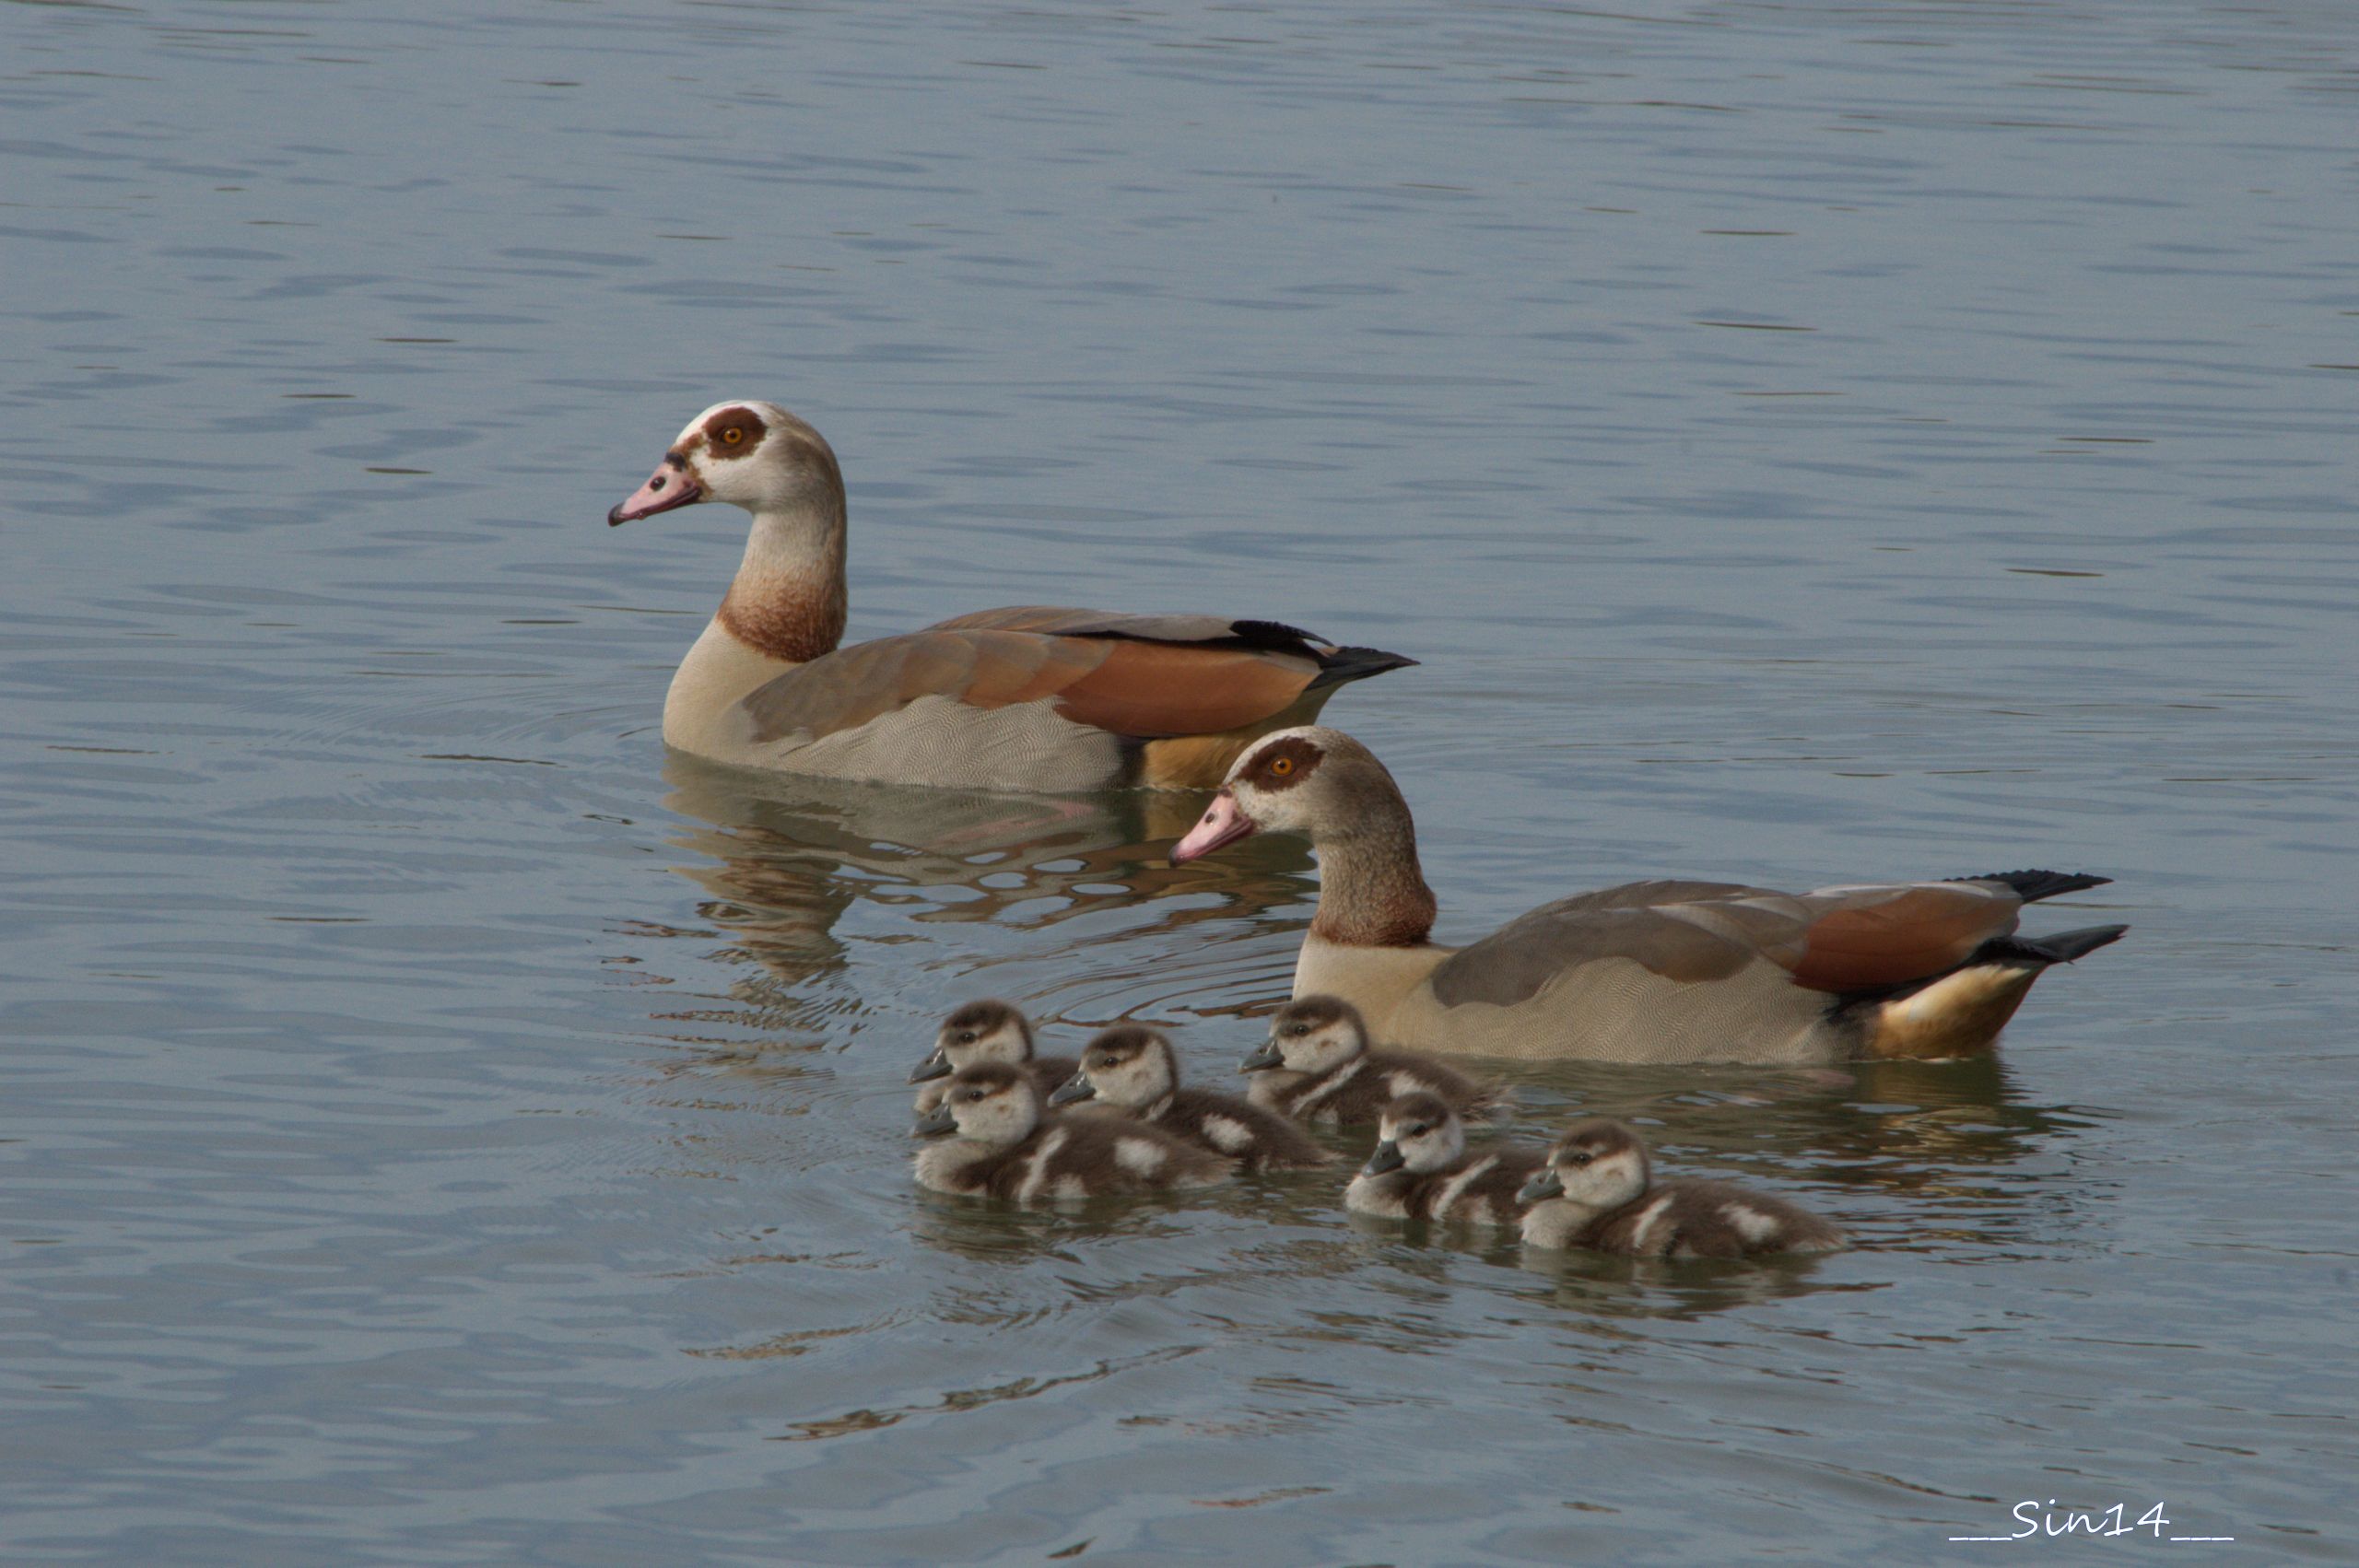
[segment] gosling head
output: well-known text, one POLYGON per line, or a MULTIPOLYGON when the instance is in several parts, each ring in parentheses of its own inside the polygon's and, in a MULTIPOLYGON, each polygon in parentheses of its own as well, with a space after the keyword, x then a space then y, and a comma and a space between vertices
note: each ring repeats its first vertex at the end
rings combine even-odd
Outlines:
POLYGON ((1267 1042, 1244 1060, 1239 1071, 1250 1072, 1277 1069, 1314 1075, 1330 1072, 1365 1053, 1368 1045, 1363 1017, 1352 1004, 1332 995, 1316 995, 1293 1000, 1272 1017, 1267 1042))
POLYGON ((1105 1030, 1090 1041, 1081 1056, 1079 1071, 1053 1094, 1052 1103, 1062 1105, 1092 1097, 1128 1110, 1140 1110, 1173 1093, 1178 1083, 1177 1059, 1168 1037, 1156 1029, 1137 1025, 1123 1025, 1105 1030))
POLYGON ((1650 1185, 1650 1167, 1645 1145, 1636 1131, 1625 1123, 1607 1118, 1588 1118, 1571 1125, 1549 1151, 1548 1161, 1524 1186, 1518 1198, 1526 1204, 1561 1198, 1590 1211, 1601 1213, 1619 1209, 1645 1195, 1650 1185))
POLYGON ((1379 1118, 1379 1143, 1362 1171, 1374 1176, 1401 1169, 1419 1176, 1449 1168, 1464 1154, 1464 1129, 1456 1113, 1439 1096, 1421 1091, 1397 1097, 1387 1105, 1379 1118))
POLYGON ((697 415, 680 433, 651 476, 635 493, 607 514, 612 526, 707 500, 729 502, 758 514, 816 508, 840 515, 844 499, 840 471, 831 449, 816 429, 774 403, 747 400, 717 404, 697 415))
POLYGON ((938 1108, 918 1121, 912 1134, 924 1138, 955 1133, 962 1140, 992 1147, 1005 1147, 1021 1141, 1035 1130, 1044 1114, 1038 1091, 1029 1073, 1003 1063, 986 1063, 963 1070, 952 1077, 938 1108))
POLYGON ((969 1066, 989 1062, 1019 1064, 1034 1057, 1034 1042, 1031 1023, 1020 1010, 1003 1000, 985 1000, 968 1003, 948 1015, 938 1031, 933 1051, 912 1071, 910 1081, 914 1083, 948 1076, 969 1066))

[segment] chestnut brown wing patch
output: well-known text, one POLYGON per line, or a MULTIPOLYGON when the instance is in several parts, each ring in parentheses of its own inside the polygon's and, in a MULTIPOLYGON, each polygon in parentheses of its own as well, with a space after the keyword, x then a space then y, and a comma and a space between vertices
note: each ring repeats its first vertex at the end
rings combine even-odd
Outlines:
POLYGON ((787 671, 743 699, 759 743, 802 732, 814 738, 858 727, 925 696, 945 696, 985 709, 1052 698, 1061 717, 1139 740, 1206 733, 1260 722, 1285 709, 1319 673, 1315 662, 1282 654, 1011 630, 937 628, 855 645, 787 671))
POLYGON ((1832 992, 1868 990, 1934 977, 1967 961, 1984 942, 2013 930, 2021 902, 2009 888, 1987 883, 1894 884, 1830 889, 1801 896, 1731 884, 1655 880, 1601 890, 1542 907, 1447 960, 1433 973, 1432 994, 1446 1006, 1479 1002, 1509 1007, 1528 1000, 1559 975, 1582 965, 1614 958, 1628 959, 1664 979, 1695 984, 1726 978, 1757 959, 1779 965, 1803 988, 1832 992))
POLYGON ((1268 720, 1290 707, 1320 673, 1317 663, 1285 655, 1152 642, 1115 641, 1095 644, 1105 650, 1103 661, 1060 691, 1056 710, 1069 720, 1123 735, 1149 739, 1221 732, 1268 720))
POLYGON ((1811 895, 1808 901, 1821 908, 1808 927, 1800 961, 1788 964, 1797 984, 1826 992, 1868 989, 1933 977, 1966 962, 1987 940, 2013 930, 2022 901, 2009 889, 1987 883, 1907 884, 1834 890, 1811 895))

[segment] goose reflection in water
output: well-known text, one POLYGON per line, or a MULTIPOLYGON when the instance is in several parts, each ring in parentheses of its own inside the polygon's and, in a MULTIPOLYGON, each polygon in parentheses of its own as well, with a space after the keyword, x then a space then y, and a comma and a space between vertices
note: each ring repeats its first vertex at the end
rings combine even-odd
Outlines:
MULTIPOLYGON (((1045 1022, 1100 1023, 1161 1011, 1234 1014, 1283 990, 1295 920, 1275 913, 1308 901, 1309 856, 1293 848, 1214 866, 1170 867, 1160 847, 1185 831, 1203 803, 1195 794, 1136 790, 1071 796, 1015 796, 747 775, 675 756, 666 766, 667 807, 696 824, 672 840, 689 855, 675 868, 710 895, 697 909, 751 965, 731 988, 737 1009, 686 1016, 780 1034, 840 1035, 845 1020, 895 1012, 905 995, 928 1040, 940 1005, 992 992, 1015 996, 1045 1022), (892 955, 849 984, 845 971, 880 950, 892 955)), ((893 1062, 922 1041, 911 1032, 893 1062)))

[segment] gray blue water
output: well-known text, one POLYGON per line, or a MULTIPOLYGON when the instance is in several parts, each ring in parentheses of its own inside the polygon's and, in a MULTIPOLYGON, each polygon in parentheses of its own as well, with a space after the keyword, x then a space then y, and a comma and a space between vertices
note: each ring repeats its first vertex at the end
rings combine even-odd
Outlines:
POLYGON ((2359 566, 2359 10, 2333 1, 1561 6, 487 4, 193 3, 0 6, 0 1554, 37 1563, 1901 1562, 2353 1561, 2353 906, 2359 566), (1791 885, 2048 865, 2118 877, 2032 926, 2130 921, 2129 940, 2041 982, 1996 1063, 1795 1073, 1559 1068, 1523 1075, 1516 1136, 1541 1137, 1574 1106, 1648 1117, 1666 1166, 1756 1182, 1840 1219, 1864 1246, 1817 1264, 1736 1271, 1521 1259, 1345 1223, 1322 1176, 1083 1217, 987 1211, 911 1188, 903 1077, 946 1006, 987 991, 1026 1000, 1063 1043, 1117 1016, 1177 1025, 1192 1073, 1225 1075, 1286 981, 1316 872, 1283 840, 1174 871, 1160 858, 1194 799, 1056 804, 752 782, 667 758, 655 728, 664 683, 734 563, 743 516, 713 508, 604 528, 687 415, 723 396, 775 398, 832 438, 852 486, 855 636, 1014 602, 1279 617, 1423 659, 1329 709, 1392 764, 1415 808, 1449 937, 1590 884, 1673 872, 1791 885), (2050 1499, 2208 1537, 1978 1543, 2050 1499))

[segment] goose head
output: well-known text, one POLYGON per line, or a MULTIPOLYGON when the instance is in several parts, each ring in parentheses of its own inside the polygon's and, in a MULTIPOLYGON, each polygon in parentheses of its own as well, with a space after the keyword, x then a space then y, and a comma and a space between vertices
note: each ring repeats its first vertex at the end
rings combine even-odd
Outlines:
POLYGON ((985 1000, 968 1003, 948 1015, 938 1031, 933 1049, 912 1071, 909 1082, 919 1082, 948 1076, 966 1068, 989 1061, 1015 1065, 1029 1060, 1035 1052, 1031 1024, 1020 1010, 1003 1000, 985 1000))
POLYGON ((1378 1176, 1401 1169, 1418 1176, 1447 1169, 1463 1155, 1465 1145, 1463 1125, 1451 1108, 1437 1095, 1422 1091, 1398 1097, 1388 1104, 1379 1117, 1379 1142, 1363 1170, 1366 1175, 1378 1176))
POLYGON ((1367 1047, 1365 1024, 1356 1008, 1339 998, 1323 994, 1301 998, 1288 1003, 1272 1017, 1268 1041, 1244 1061, 1239 1071, 1250 1072, 1276 1069, 1313 1075, 1326 1074, 1364 1053, 1367 1047))
POLYGON ((1605 1212, 1621 1208, 1645 1195, 1650 1184, 1650 1168, 1644 1143, 1636 1131, 1625 1124, 1607 1118, 1589 1118, 1573 1124, 1549 1151, 1548 1161, 1522 1188, 1518 1198, 1526 1204, 1561 1198, 1592 1212, 1605 1212))
POLYGON ((1093 1097, 1129 1110, 1142 1109, 1171 1094, 1179 1082, 1176 1059, 1169 1041, 1160 1031, 1137 1025, 1125 1025, 1108 1029, 1091 1040, 1082 1054, 1079 1071, 1052 1095, 1052 1103, 1061 1105, 1093 1097))
POLYGON ((1186 863, 1259 831, 1293 833, 1323 846, 1347 840, 1370 828, 1399 828, 1407 825, 1407 807, 1390 771, 1360 743, 1337 729, 1313 725, 1274 731, 1238 756, 1203 816, 1170 853, 1174 863, 1186 863))
POLYGON ((953 1077, 937 1109, 917 1122, 912 1135, 929 1138, 955 1132, 961 1140, 996 1148, 1016 1144, 1035 1131, 1043 1114, 1039 1097, 1029 1073, 1003 1063, 986 1063, 964 1070, 953 1077))
POLYGON ((606 516, 612 526, 707 500, 728 502, 760 516, 816 509, 840 515, 844 498, 840 472, 832 450, 815 428, 780 406, 764 401, 744 400, 716 404, 693 418, 675 439, 650 479, 606 516))

